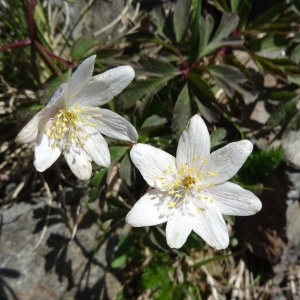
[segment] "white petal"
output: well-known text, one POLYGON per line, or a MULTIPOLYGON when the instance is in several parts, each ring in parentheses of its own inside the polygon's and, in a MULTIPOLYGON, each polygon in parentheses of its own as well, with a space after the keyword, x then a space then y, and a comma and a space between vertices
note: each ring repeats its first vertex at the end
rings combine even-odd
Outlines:
POLYGON ((44 108, 33 117, 23 128, 17 136, 16 138, 16 142, 19 143, 30 143, 35 141, 37 137, 38 131, 39 126, 38 125, 39 122, 43 116, 46 110, 46 108, 44 108))
POLYGON ((35 157, 34 164, 37 170, 37 171, 42 172, 46 170, 48 168, 57 160, 61 153, 61 149, 60 145, 59 147, 53 145, 53 140, 49 139, 48 135, 44 134, 41 133, 39 139, 38 137, 37 143, 35 149, 35 157))
POLYGON ((161 177, 164 173, 170 169, 176 170, 175 162, 175 158, 171 155, 164 151, 156 148, 152 146, 144 144, 135 144, 132 148, 130 154, 132 160, 136 167, 138 168, 142 175, 149 185, 162 191, 167 191, 162 185, 162 181, 157 177, 161 177))
POLYGON ((137 142, 138 134, 134 126, 125 119, 119 115, 109 110, 105 109, 99 109, 99 116, 93 117, 93 120, 97 120, 100 122, 95 123, 98 131, 103 134, 109 137, 134 143, 137 142))
POLYGON ((71 170, 77 178, 78 178, 82 180, 86 180, 90 178, 92 173, 92 170, 91 159, 87 153, 78 145, 76 144, 71 145, 71 146, 64 150, 64 155, 67 162, 71 170))
POLYGON ((158 190, 152 190, 141 198, 138 201, 127 215, 126 222, 135 227, 151 226, 163 223, 167 221, 168 215, 170 213, 170 209, 167 206, 170 201, 171 201, 170 196, 158 190))
POLYGON ((211 176, 204 181, 205 184, 209 183, 213 183, 218 184, 226 181, 235 175, 242 166, 252 151, 253 147, 252 143, 247 140, 240 141, 231 143, 222 148, 221 148, 210 154, 208 158, 208 164, 204 164, 201 170, 203 174, 207 172, 215 172, 219 174, 216 176, 211 176))
POLYGON ((94 162, 100 166, 107 167, 110 165, 110 155, 107 143, 106 142, 102 135, 94 128, 90 126, 85 126, 83 131, 83 138, 87 138, 83 145, 84 145, 83 148, 88 155, 89 155, 94 162))
POLYGON ((196 205, 199 209, 198 218, 194 218, 193 229, 202 239, 212 247, 219 250, 228 247, 229 241, 229 236, 226 224, 220 212, 214 203, 206 202, 208 203, 199 203, 199 200, 195 200, 196 205))
POLYGON ((244 189, 238 185, 234 184, 230 182, 226 182, 215 186, 208 189, 210 196, 215 202, 215 204, 223 215, 245 216, 252 215, 260 211, 262 207, 262 203, 253 193, 249 191, 244 189))
POLYGON ((210 139, 207 127, 202 118, 198 115, 194 115, 190 120, 186 128, 183 132, 180 138, 178 145, 176 157, 176 163, 178 170, 181 165, 187 163, 189 167, 197 166, 199 163, 209 156, 210 150, 210 139))
POLYGON ((167 241, 168 245, 172 248, 180 248, 183 246, 192 230, 194 217, 192 217, 188 214, 184 215, 178 210, 177 209, 175 214, 168 220, 166 228, 166 233, 167 241))
POLYGON ((135 75, 134 69, 130 66, 119 66, 121 67, 114 68, 96 76, 92 77, 80 93, 76 99, 76 103, 87 106, 97 106, 102 105, 108 102, 121 92, 133 79, 135 75))
POLYGON ((63 108, 63 101, 61 96, 64 89, 66 85, 66 83, 64 83, 59 86, 59 87, 54 93, 46 106, 47 107, 53 106, 54 105, 58 107, 63 108))
POLYGON ((62 96, 67 106, 68 107, 72 106, 75 102, 78 95, 88 82, 90 80, 93 73, 94 65, 96 56, 94 55, 93 55, 82 62, 67 83, 64 89, 63 94, 62 96))

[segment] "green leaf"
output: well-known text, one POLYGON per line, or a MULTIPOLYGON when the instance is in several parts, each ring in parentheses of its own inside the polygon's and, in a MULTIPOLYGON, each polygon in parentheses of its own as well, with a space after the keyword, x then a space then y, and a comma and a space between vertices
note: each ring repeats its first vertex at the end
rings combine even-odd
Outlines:
POLYGON ((111 157, 111 165, 115 164, 118 160, 120 160, 123 155, 128 151, 128 147, 126 146, 114 146, 109 148, 111 157))
POLYGON ((217 43, 225 38, 227 38, 236 28, 238 24, 239 19, 238 15, 234 14, 230 15, 224 14, 222 18, 221 22, 218 28, 211 41, 212 45, 213 43, 217 43))
POLYGON ((140 133, 144 133, 149 132, 158 128, 165 124, 167 121, 167 119, 165 118, 160 117, 156 115, 153 115, 146 119, 142 126, 141 127, 140 133))
POLYGON ((75 41, 72 46, 71 49, 70 55, 71 55, 73 61, 75 61, 81 59, 86 56, 87 52, 96 45, 101 43, 103 39, 98 36, 99 37, 95 37, 95 36, 91 34, 92 35, 86 35, 82 36, 75 41))
POLYGON ((298 44, 291 52, 291 60, 298 64, 300 63, 300 44, 298 44))
POLYGON ((256 55, 255 58, 255 60, 259 68, 263 70, 264 72, 269 73, 276 75, 280 75, 284 77, 286 76, 285 72, 275 64, 274 63, 271 59, 264 58, 256 55))
POLYGON ((122 201, 116 197, 112 196, 109 196, 108 200, 107 198, 107 204, 108 204, 116 208, 127 211, 128 213, 129 209, 126 205, 125 205, 123 201, 122 201))
POLYGON ((160 36, 165 37, 163 30, 165 26, 166 20, 165 10, 164 10, 163 6, 159 5, 156 5, 152 12, 152 19, 154 23, 156 26, 156 31, 160 36))
MULTIPOLYGON (((205 41, 201 41, 201 45, 200 58, 213 52, 219 48, 228 45, 240 45, 244 42, 239 38, 227 39, 232 32, 236 30, 239 22, 239 17, 235 14, 230 15, 224 14, 222 18, 221 22, 216 32, 207 45, 205 45, 205 41)), ((208 20, 205 28, 201 30, 203 36, 207 41, 207 36, 211 28, 211 23, 212 21, 206 18, 208 20)))
POLYGON ((293 0, 292 2, 294 7, 298 13, 299 15, 300 13, 300 0, 293 0))
POLYGON ((240 5, 240 0, 230 0, 231 6, 231 11, 235 13, 237 13, 239 5, 240 5))
POLYGON ((200 33, 200 26, 203 26, 200 24, 201 10, 202 0, 197 0, 197 3, 196 7, 192 21, 191 28, 192 33, 190 45, 189 54, 189 63, 191 63, 196 62, 199 57, 199 53, 200 33))
POLYGON ((252 51, 254 52, 258 52, 261 56, 266 57, 269 55, 274 56, 277 52, 277 56, 281 56, 281 51, 285 49, 287 45, 287 43, 286 38, 281 35, 268 34, 263 37, 259 39, 254 40, 247 44, 247 48, 252 51))
POLYGON ((212 16, 208 14, 205 18, 203 17, 201 17, 201 34, 199 50, 200 55, 201 57, 201 53, 205 53, 205 50, 207 46, 213 30, 214 26, 214 20, 212 16))
POLYGON ((209 71, 215 80, 217 85, 221 87, 230 98, 234 97, 234 91, 238 91, 241 94, 251 102, 255 99, 256 95, 255 96, 254 91, 244 84, 248 81, 247 80, 246 76, 237 68, 227 65, 217 65, 209 67, 209 71))
POLYGON ((212 148, 213 148, 219 145, 224 138, 226 137, 227 133, 225 129, 223 128, 218 128, 217 130, 210 135, 211 147, 212 148))
POLYGON ((182 90, 181 90, 174 108, 172 124, 172 128, 175 133, 176 133, 176 136, 178 139, 185 128, 188 122, 191 117, 191 103, 189 95, 189 93, 187 85, 186 84, 182 90))
POLYGON ((138 81, 131 83, 131 85, 118 97, 118 101, 117 102, 123 109, 127 109, 135 105, 136 101, 141 99, 144 97, 148 97, 153 95, 168 83, 167 82, 174 76, 166 76, 159 78, 155 79, 151 79, 143 81, 138 81))
POLYGON ((297 97, 293 99, 287 102, 286 102, 274 111, 269 118, 266 124, 267 127, 272 129, 273 128, 279 125, 283 125, 289 121, 294 114, 295 111, 297 111, 296 105, 298 101, 298 97, 297 97))
POLYGON ((208 85, 202 78, 201 73, 197 72, 197 70, 193 70, 195 71, 190 72, 188 76, 190 90, 192 90, 194 97, 194 99, 201 115, 209 122, 217 122, 219 119, 219 113, 214 105, 216 102, 216 100, 213 93, 212 93, 211 89, 208 85))
POLYGON ((131 176, 132 172, 132 164, 129 157, 129 153, 127 152, 124 156, 121 162, 120 169, 120 177, 125 181, 128 186, 131 186, 132 184, 132 180, 131 176))
POLYGON ((248 17, 252 10, 252 0, 231 0, 231 4, 232 10, 233 13, 237 13, 239 17, 239 24, 236 30, 239 31, 243 30, 247 25, 248 17))
POLYGON ((284 1, 285 2, 280 2, 279 4, 271 6, 271 8, 267 11, 262 14, 259 15, 257 19, 255 19, 249 27, 249 29, 253 29, 256 28, 256 29, 264 25, 266 25, 272 23, 276 20, 281 17, 284 12, 289 8, 290 4, 288 4, 284 1))
POLYGON ((89 193, 89 198, 88 202, 94 202, 97 198, 101 189, 104 185, 107 172, 107 168, 103 168, 105 169, 100 170, 91 180, 89 185, 91 189, 89 193))
POLYGON ((111 268, 115 269, 119 269, 125 266, 127 258, 127 254, 121 254, 121 255, 113 259, 110 264, 111 268))
POLYGON ((216 123, 218 121, 219 117, 219 115, 212 109, 206 105, 201 102, 200 99, 202 98, 198 98, 195 94, 194 101, 195 101, 199 111, 202 117, 206 120, 211 123, 215 122, 216 123))
POLYGON ((148 58, 143 58, 140 60, 140 64, 142 68, 143 69, 138 72, 144 75, 149 75, 158 77, 169 76, 174 76, 179 73, 179 70, 169 63, 168 62, 153 58, 147 57, 148 58))
POLYGON ((263 70, 272 74, 279 75, 285 77, 289 75, 292 77, 298 77, 299 75, 299 69, 295 64, 294 62, 287 58, 279 58, 273 59, 261 57, 257 55, 256 55, 252 57, 254 57, 258 66, 263 70))
POLYGON ((268 97, 268 99, 278 101, 287 101, 297 97, 299 93, 290 91, 284 90, 272 92, 268 97))
POLYGON ((191 0, 177 0, 175 5, 173 17, 173 23, 176 39, 176 40, 179 44, 182 40, 187 30, 189 22, 189 14, 191 6, 191 0))
POLYGON ((193 71, 188 74, 188 76, 189 82, 193 84, 194 88, 195 88, 200 91, 201 96, 201 100, 202 99, 208 102, 216 102, 216 100, 213 93, 212 93, 211 89, 207 83, 201 78, 202 74, 196 71, 193 71))
POLYGON ((128 214, 128 210, 124 210, 126 209, 122 210, 106 212, 102 212, 100 216, 100 220, 103 222, 105 222, 112 219, 115 220, 119 221, 123 219, 125 219, 126 215, 128 214))
POLYGON ((261 150, 252 152, 239 172, 239 174, 243 179, 254 180, 257 182, 261 182, 264 178, 274 171, 284 159, 284 153, 282 148, 275 148, 277 149, 261 150))

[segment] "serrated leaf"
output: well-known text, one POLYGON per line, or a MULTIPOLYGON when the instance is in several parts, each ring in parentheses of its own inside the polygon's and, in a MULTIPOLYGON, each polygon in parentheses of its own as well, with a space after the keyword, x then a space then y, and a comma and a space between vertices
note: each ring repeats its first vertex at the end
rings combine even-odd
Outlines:
MULTIPOLYGON (((224 14, 222 18, 221 22, 217 30, 214 35, 211 39, 209 43, 205 46, 205 42, 201 42, 201 48, 200 55, 198 56, 202 57, 209 54, 213 52, 219 48, 225 45, 233 45, 242 44, 243 42, 242 40, 236 37, 231 41, 230 40, 226 40, 232 32, 236 30, 237 27, 239 22, 239 18, 238 15, 234 14, 230 15, 224 14)), ((209 34, 204 32, 206 31, 201 30, 201 31, 206 40, 207 38, 207 34, 209 34)), ((211 24, 208 23, 206 29, 203 29, 208 31, 212 29, 210 29, 211 24)))
POLYGON ((159 35, 164 37, 165 36, 163 30, 165 26, 166 20, 166 18, 165 11, 161 5, 156 5, 152 12, 152 18, 156 26, 156 30, 159 35))
POLYGON ((132 172, 132 164, 129 157, 129 153, 127 152, 124 156, 121 162, 120 169, 120 175, 121 179, 125 181, 128 186, 131 186, 132 184, 132 180, 131 176, 132 172))
POLYGON ((285 103, 275 110, 271 115, 267 121, 266 126, 270 128, 273 128, 279 125, 284 125, 293 115, 295 111, 297 111, 296 105, 298 101, 298 98, 295 98, 285 103))
POLYGON ((191 102, 187 85, 185 85, 183 89, 181 91, 179 95, 174 108, 172 124, 172 128, 175 133, 177 138, 179 138, 179 137, 185 128, 188 121, 191 117, 191 102))
POLYGON ((173 17, 173 23, 176 40, 179 44, 181 42, 187 30, 189 22, 189 13, 191 6, 191 0, 177 0, 175 5, 173 17))
POLYGON ((237 91, 243 95, 243 97, 247 98, 248 102, 252 102, 256 96, 252 90, 244 84, 248 81, 247 80, 246 76, 237 68, 227 65, 215 65, 217 66, 212 66, 208 69, 215 80, 217 85, 221 87, 227 95, 231 98, 234 96, 234 91, 237 91))
POLYGON ((224 14, 222 18, 221 22, 218 28, 211 41, 211 43, 215 43, 224 39, 225 38, 227 38, 236 28, 238 24, 239 18, 237 14, 232 14, 230 15, 224 14))
POLYGON ((93 35, 84 35, 77 39, 73 44, 71 48, 70 54, 72 58, 73 61, 75 61, 82 58, 86 55, 88 51, 96 45, 102 42, 102 38, 98 37, 96 37, 93 35))
POLYGON ((201 30, 200 41, 199 52, 201 57, 201 53, 205 53, 205 49, 207 46, 213 30, 214 26, 214 21, 213 17, 209 14, 204 18, 205 17, 201 17, 201 30))
POLYGON ((144 97, 148 97, 159 91, 160 89, 166 85, 166 83, 174 76, 167 76, 155 79, 151 79, 143 81, 138 81, 131 83, 129 87, 124 91, 122 93, 118 98, 117 102, 123 109, 127 109, 135 105, 136 101, 144 97))
POLYGON ((147 57, 148 58, 143 58, 140 60, 140 64, 142 68, 139 72, 144 75, 150 75, 158 77, 169 76, 174 76, 179 73, 178 69, 168 62, 153 58, 147 57))

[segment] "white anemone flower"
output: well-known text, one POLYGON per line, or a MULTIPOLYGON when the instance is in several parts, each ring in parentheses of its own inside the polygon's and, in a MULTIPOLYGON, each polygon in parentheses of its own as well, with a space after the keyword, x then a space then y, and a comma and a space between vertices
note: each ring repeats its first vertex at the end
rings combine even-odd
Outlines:
POLYGON ((28 143, 35 142, 35 157, 34 164, 37 170, 42 172, 48 168, 57 160, 62 152, 72 172, 81 180, 86 180, 90 178, 92 173, 91 161, 101 166, 106 167, 110 165, 110 155, 107 144, 102 134, 114 138, 131 142, 136 142, 138 135, 136 129, 125 119, 112 111, 105 109, 100 109, 98 106, 106 104, 123 90, 133 79, 135 75, 133 68, 130 66, 122 66, 111 69, 101 74, 92 77, 94 66, 96 56, 91 56, 80 65, 67 83, 62 84, 59 88, 53 95, 46 107, 36 114, 21 131, 16 138, 16 142, 23 143, 28 143))
POLYGON ((134 144, 130 154, 133 162, 149 185, 154 188, 138 200, 126 217, 126 221, 133 226, 137 227, 146 226, 151 226, 167 222, 166 235, 168 245, 173 248, 179 248, 183 246, 192 230, 211 246, 217 249, 225 249, 229 243, 229 234, 222 215, 246 216, 257 213, 262 207, 261 201, 251 192, 242 188, 239 185, 226 181, 236 174, 254 148, 252 144, 248 139, 232 143, 210 154, 210 139, 207 127, 200 116, 195 115, 190 121, 179 141, 176 158, 162 150, 143 144, 134 144))

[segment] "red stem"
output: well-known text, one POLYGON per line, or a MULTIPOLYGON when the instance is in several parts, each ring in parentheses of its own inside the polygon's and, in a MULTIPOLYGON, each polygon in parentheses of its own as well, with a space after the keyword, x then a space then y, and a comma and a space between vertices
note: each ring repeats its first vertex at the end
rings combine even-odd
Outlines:
POLYGON ((47 53, 47 54, 55 59, 65 65, 69 68, 73 68, 76 66, 71 62, 66 60, 59 56, 58 56, 51 51, 43 45, 41 45, 43 48, 47 53))
POLYGON ((7 51, 12 49, 15 48, 26 46, 31 44, 31 41, 28 39, 27 39, 13 43, 0 47, 0 51, 7 51))

